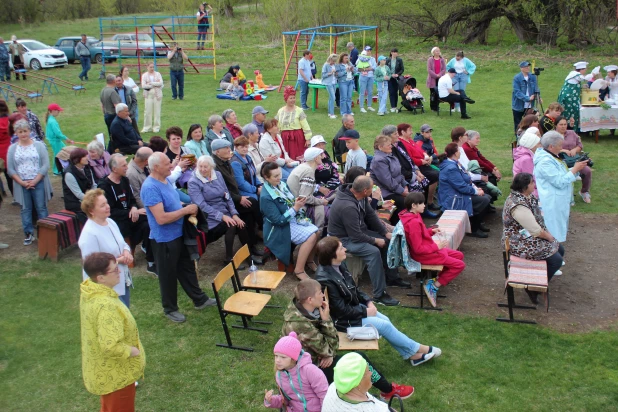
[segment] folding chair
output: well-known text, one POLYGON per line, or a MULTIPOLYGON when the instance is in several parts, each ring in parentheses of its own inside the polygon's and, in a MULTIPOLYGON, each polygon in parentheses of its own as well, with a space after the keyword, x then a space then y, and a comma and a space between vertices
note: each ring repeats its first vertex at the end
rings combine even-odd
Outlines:
MULTIPOLYGON (((257 270, 257 282, 252 284, 251 276, 246 276, 241 284, 238 268, 250 255, 248 245, 244 245, 233 257, 232 261, 236 282, 239 286, 239 290, 255 290, 258 294, 261 291, 271 291, 276 289, 287 273, 283 271, 271 271, 257 270)), ((281 308, 281 306, 271 305, 266 305, 266 307, 273 308, 281 308)))
POLYGON ((503 252, 503 261, 505 273, 506 283, 507 304, 502 303, 498 303, 498 307, 508 307, 509 311, 509 318, 496 318, 497 321, 513 323, 517 323, 536 324, 536 321, 520 320, 514 320, 513 309, 527 309, 536 310, 536 306, 526 305, 516 305, 514 295, 514 288, 526 289, 532 291, 545 292, 547 309, 549 308, 549 291, 547 277, 547 269, 545 261, 533 261, 520 258, 510 255, 510 246, 508 238, 505 241, 505 249, 503 252))
MULTIPOLYGON (((241 329, 258 331, 264 333, 269 332, 265 329, 249 327, 247 319, 258 315, 262 310, 270 299, 271 295, 252 293, 254 292, 239 291, 234 278, 234 269, 231 263, 229 264, 217 274, 212 283, 213 290, 221 320, 223 329, 226 337, 227 344, 223 344, 217 343, 216 346, 239 350, 249 351, 253 351, 253 348, 233 345, 226 320, 226 317, 231 314, 236 315, 241 317, 243 326, 232 325, 232 327, 241 329), (221 288, 231 278, 235 293, 223 302, 219 292, 221 288)), ((261 323, 273 323, 271 322, 258 322, 261 323)))

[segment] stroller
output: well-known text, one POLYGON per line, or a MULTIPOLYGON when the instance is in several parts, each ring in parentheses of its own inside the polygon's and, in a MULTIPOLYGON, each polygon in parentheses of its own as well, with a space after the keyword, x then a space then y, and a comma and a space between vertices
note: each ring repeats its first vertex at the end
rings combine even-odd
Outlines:
POLYGON ((399 87, 399 94, 401 98, 401 108, 398 110, 400 111, 404 108, 410 111, 417 115, 417 109, 424 113, 424 107, 423 103, 424 99, 423 95, 416 88, 416 79, 409 76, 405 77, 405 75, 399 82, 398 89, 399 87))

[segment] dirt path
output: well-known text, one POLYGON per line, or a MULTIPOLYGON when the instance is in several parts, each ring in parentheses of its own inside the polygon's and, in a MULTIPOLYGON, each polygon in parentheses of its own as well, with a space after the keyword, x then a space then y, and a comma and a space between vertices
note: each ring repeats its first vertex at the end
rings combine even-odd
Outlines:
MULTIPOLYGON (((618 305, 617 291, 618 286, 618 215, 589 215, 573 214, 571 220, 568 241, 565 245, 567 265, 563 267, 564 275, 553 279, 550 285, 550 308, 548 313, 540 307, 537 311, 515 310, 516 318, 534 319, 540 324, 562 331, 580 332, 606 328, 616 324, 618 305)), ((461 276, 446 287, 444 291, 449 297, 439 302, 445 311, 489 318, 508 315, 506 309, 497 307, 496 302, 507 302, 503 294, 504 284, 504 272, 499 244, 502 227, 500 212, 490 216, 488 220, 491 231, 489 239, 465 238, 460 249, 465 255, 467 268, 461 276)), ((38 255, 36 242, 30 247, 22 246, 23 238, 19 208, 10 204, 12 199, 8 196, 3 204, 0 228, 0 241, 11 245, 7 250, 0 250, 0 260, 9 258, 36 259, 38 255)), ((207 282, 222 268, 223 242, 220 240, 209 246, 205 257, 200 263, 200 274, 203 281, 207 282)), ((52 183, 56 194, 49 205, 49 210, 55 211, 63 209, 60 178, 52 177, 52 183)), ((394 288, 388 292, 406 304, 416 305, 419 298, 407 297, 405 290, 394 288)), ((135 276, 149 276, 144 272, 145 262, 141 252, 137 252, 137 266, 134 270, 135 276)), ((75 246, 61 254, 61 262, 71 259, 79 259, 79 250, 75 246)), ((282 292, 290 295, 297 281, 287 277, 281 285, 282 292)), ((527 297, 523 291, 516 291, 516 302, 528 303, 527 297)), ((362 277, 360 284, 364 290, 371 290, 367 275, 362 277)), ((266 268, 276 269, 275 264, 271 262, 266 268)), ((413 288, 418 288, 414 281, 413 288)))

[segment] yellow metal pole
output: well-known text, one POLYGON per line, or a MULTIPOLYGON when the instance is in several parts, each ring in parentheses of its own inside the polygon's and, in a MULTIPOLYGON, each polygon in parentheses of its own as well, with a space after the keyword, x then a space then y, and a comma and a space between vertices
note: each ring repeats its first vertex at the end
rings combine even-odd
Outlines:
MULTIPOLYGON (((285 35, 282 35, 283 42, 283 46, 284 64, 284 71, 287 63, 287 57, 286 44, 286 40, 285 35)), ((286 71, 286 82, 288 79, 288 74, 286 71)))
POLYGON ((212 34, 213 64, 214 79, 217 79, 216 70, 216 56, 215 47, 216 49, 215 42, 215 28, 214 15, 209 16, 211 20, 212 34))
POLYGON ((333 29, 331 25, 329 32, 330 30, 330 37, 329 35, 330 40, 329 51, 329 55, 333 53, 333 39, 332 35, 333 29))

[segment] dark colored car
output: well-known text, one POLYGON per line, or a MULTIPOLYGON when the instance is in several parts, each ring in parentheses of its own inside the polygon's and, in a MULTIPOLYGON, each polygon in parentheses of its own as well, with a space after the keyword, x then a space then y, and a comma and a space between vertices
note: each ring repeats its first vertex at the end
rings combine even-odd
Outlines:
MULTIPOLYGON (((88 36, 87 39, 87 44, 90 49, 92 62, 101 63, 104 55, 105 56, 106 62, 115 61, 119 53, 119 49, 116 47, 104 45, 96 38, 88 36)), ((81 36, 70 36, 59 38, 54 47, 63 51, 66 55, 69 63, 73 63, 80 60, 75 54, 75 47, 80 40, 81 42, 81 36)))

